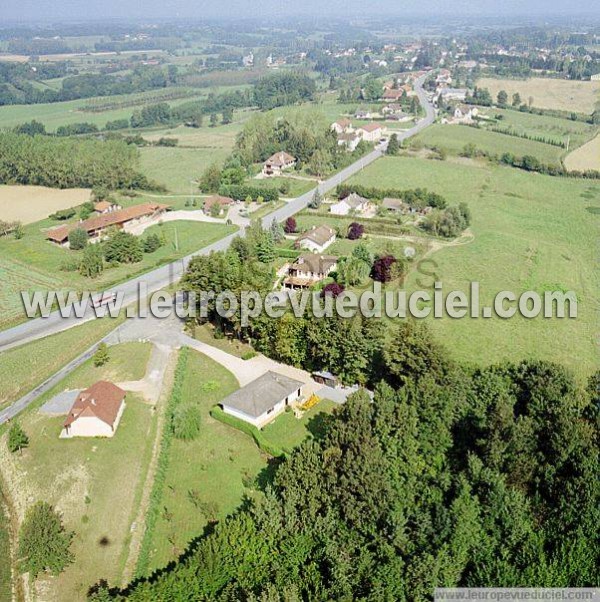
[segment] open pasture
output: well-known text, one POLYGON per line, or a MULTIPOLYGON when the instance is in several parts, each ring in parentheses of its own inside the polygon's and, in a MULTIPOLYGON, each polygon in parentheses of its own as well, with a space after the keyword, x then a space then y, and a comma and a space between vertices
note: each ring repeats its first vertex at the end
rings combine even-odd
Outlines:
POLYGON ((39 186, 0 185, 0 220, 7 221, 19 221, 26 225, 43 219, 56 211, 80 205, 89 200, 90 196, 90 190, 81 188, 73 189, 56 189, 39 186))
POLYGON ((564 162, 567 169, 572 170, 584 171, 587 170, 600 170, 600 134, 599 134, 591 140, 582 146, 573 151, 566 157, 564 162))
POLYGON ((450 204, 467 203, 472 213, 471 230, 475 238, 468 244, 444 247, 427 257, 435 262, 412 271, 406 285, 409 290, 431 290, 434 278, 442 282, 444 291, 461 290, 468 294, 470 281, 480 282, 481 305, 489 305, 498 291, 512 291, 517 295, 529 289, 543 295, 544 291, 571 290, 577 294, 578 314, 577 319, 515 318, 503 320, 499 318, 427 319, 437 337, 456 359, 480 365, 531 358, 555 361, 566 365, 581 377, 588 376, 597 366, 598 309, 600 305, 598 274, 596 270, 595 245, 600 229, 600 186, 594 182, 532 174, 511 168, 484 164, 460 164, 405 157, 379 159, 351 181, 370 186, 406 188, 423 187, 444 195, 450 204))
POLYGON ((478 87, 488 88, 494 100, 500 90, 504 90, 508 93, 510 102, 514 93, 519 93, 523 103, 529 103, 529 98, 532 98, 532 106, 542 108, 579 112, 591 114, 600 98, 600 81, 581 81, 545 78, 513 79, 479 78, 476 83, 478 87))

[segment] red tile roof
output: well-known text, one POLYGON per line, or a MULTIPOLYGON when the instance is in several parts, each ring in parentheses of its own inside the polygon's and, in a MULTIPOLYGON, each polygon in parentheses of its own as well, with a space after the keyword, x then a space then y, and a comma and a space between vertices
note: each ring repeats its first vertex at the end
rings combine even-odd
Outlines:
POLYGON ((113 427, 125 396, 125 391, 108 381, 99 381, 87 389, 81 391, 74 403, 65 421, 64 426, 69 426, 80 417, 96 417, 110 426, 113 427))
POLYGON ((77 228, 81 228, 89 232, 104 229, 111 226, 125 223, 134 219, 153 214, 159 211, 163 211, 167 209, 169 205, 154 203, 144 203, 109 213, 89 218, 80 222, 62 226, 49 231, 45 237, 56 242, 64 242, 68 237, 70 231, 77 228))
POLYGON ((377 123, 371 123, 363 125, 362 125, 357 129, 361 129, 368 132, 373 132, 379 129, 383 129, 381 125, 377 123))

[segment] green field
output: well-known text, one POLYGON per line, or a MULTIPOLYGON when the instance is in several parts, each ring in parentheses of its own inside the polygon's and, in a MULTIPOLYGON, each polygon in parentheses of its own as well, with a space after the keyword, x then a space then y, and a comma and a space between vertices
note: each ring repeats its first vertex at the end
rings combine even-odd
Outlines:
POLYGON ((545 164, 559 165, 561 157, 565 152, 563 148, 556 146, 520 138, 505 134, 491 132, 481 129, 460 125, 448 125, 434 124, 415 137, 416 141, 422 142, 426 146, 446 149, 450 154, 461 154, 466 144, 474 144, 477 149, 499 157, 504 153, 511 153, 518 156, 529 155, 535 156, 545 164))
MULTIPOLYGON (((489 303, 496 292, 507 290, 518 294, 523 291, 574 290, 578 299, 578 318, 569 320, 536 318, 488 319, 428 319, 434 332, 455 358, 481 365, 508 360, 516 361, 528 357, 561 362, 573 369, 579 376, 589 375, 597 366, 598 309, 600 304, 594 242, 599 233, 600 186, 594 182, 532 174, 511 168, 479 163, 459 164, 406 157, 380 159, 350 181, 372 186, 406 188, 423 187, 444 195, 451 205, 466 201, 472 213, 473 242, 460 246, 443 248, 427 257, 435 261, 434 270, 445 291, 458 290, 469 291, 469 281, 480 282, 482 305, 489 303)), ((433 271, 430 264, 412 272, 407 285, 410 290, 432 288, 432 278, 425 273, 433 271)))
POLYGON ((130 353, 138 353, 146 358, 148 351, 137 344, 133 346, 113 347, 111 361, 101 369, 90 367, 91 360, 72 373, 21 415, 20 422, 30 438, 30 446, 21 454, 8 454, 4 440, 1 441, 0 466, 9 493, 21 515, 22 510, 38 499, 48 501, 62 513, 66 527, 76 533, 71 547, 76 559, 59 577, 40 579, 45 599, 68 600, 85 600, 87 589, 103 577, 114 583, 120 583, 131 535, 130 528, 145 481, 156 424, 156 412, 137 394, 127 394, 124 414, 114 437, 109 439, 84 438, 58 439, 65 416, 51 417, 39 413, 36 409, 53 395, 67 388, 82 388, 99 378, 110 378, 116 374, 125 380, 135 379, 144 368, 142 360, 131 363, 130 353))
POLYGON ((8 560, 10 557, 10 538, 8 517, 4 510, 5 502, 0 489, 0 556, 3 560, 0 564, 0 602, 12 602, 11 579, 11 564, 8 560))
POLYGON ((167 476, 162 499, 160 503, 161 511, 150 547, 150 568, 154 569, 163 566, 183 552, 191 539, 200 534, 209 521, 214 518, 222 519, 238 507, 244 494, 251 494, 255 487, 251 484, 255 477, 266 465, 266 459, 249 436, 213 419, 209 413, 214 404, 238 388, 238 384, 234 376, 223 367, 202 354, 190 350, 183 387, 182 402, 197 402, 202 414, 202 428, 198 438, 190 442, 173 439, 167 465, 167 476), (196 503, 191 502, 194 495, 196 503))
MULTIPOLYGON (((219 224, 185 221, 168 222, 150 227, 145 233, 164 234, 166 243, 152 254, 145 254, 141 262, 134 264, 125 264, 105 270, 98 278, 91 280, 82 276, 76 271, 60 271, 61 264, 79 262, 82 251, 72 251, 46 241, 43 230, 60 225, 55 221, 48 219, 25 226, 25 237, 17 241, 12 237, 0 238, 0 277, 3 286, 0 292, 0 305, 2 312, 0 319, 0 328, 5 328, 23 319, 20 291, 102 290, 117 283, 189 254, 235 231, 237 227, 219 224)), ((148 199, 139 199, 135 202, 140 202, 148 199)))
POLYGON ((324 399, 304 413, 301 419, 296 418, 291 410, 285 412, 280 415, 271 423, 263 428, 263 432, 267 440, 275 446, 287 452, 290 452, 307 438, 318 436, 322 433, 323 424, 321 419, 326 415, 331 414, 339 405, 332 401, 324 399))
MULTIPOLYGON (((533 114, 514 110, 493 108, 485 111, 489 116, 495 118, 490 125, 504 129, 509 129, 517 133, 543 137, 563 142, 568 142, 570 151, 586 142, 598 131, 598 127, 581 121, 574 121, 550 116, 533 114), (497 119, 500 115, 502 119, 497 119)), ((487 123, 482 121, 481 125, 485 127, 487 123)))
POLYGON ((40 339, 0 353, 0 405, 13 401, 17 399, 51 376, 63 366, 80 355, 121 323, 123 317, 113 319, 109 318, 93 320, 51 336, 40 339), (61 352, 57 353, 58 348, 61 352))

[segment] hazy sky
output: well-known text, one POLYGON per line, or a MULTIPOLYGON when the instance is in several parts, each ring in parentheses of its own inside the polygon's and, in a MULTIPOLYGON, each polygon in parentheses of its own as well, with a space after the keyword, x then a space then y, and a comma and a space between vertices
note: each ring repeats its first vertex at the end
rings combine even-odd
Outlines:
POLYGON ((566 2, 562 0, 219 0, 6 0, 0 0, 0 20, 37 20, 48 21, 65 19, 142 18, 154 19, 160 18, 245 17, 254 17, 266 15, 281 17, 296 15, 320 15, 355 16, 360 15, 371 16, 383 13, 401 14, 405 12, 426 16, 449 14, 467 19, 471 16, 497 14, 505 16, 530 15, 543 19, 544 15, 561 14, 570 15, 596 13, 600 17, 600 7, 595 0, 570 0, 566 2))

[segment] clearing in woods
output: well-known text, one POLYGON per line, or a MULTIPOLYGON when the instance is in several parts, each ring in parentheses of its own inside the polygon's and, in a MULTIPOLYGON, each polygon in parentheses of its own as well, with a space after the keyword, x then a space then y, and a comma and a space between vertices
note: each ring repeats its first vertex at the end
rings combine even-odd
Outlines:
POLYGON ((600 82, 594 81, 580 81, 543 78, 531 78, 522 80, 512 79, 480 78, 477 82, 477 86, 489 89, 494 100, 500 90, 504 90, 508 93, 510 101, 514 93, 519 93, 523 103, 529 103, 529 96, 533 99, 532 106, 542 108, 579 112, 590 114, 594 111, 595 105, 600 99, 600 82))
POLYGON ((40 186, 0 185, 0 219, 4 221, 19 221, 25 224, 29 224, 46 218, 51 214, 59 210, 77 206, 89 200, 90 196, 90 190, 85 188, 63 189, 57 189, 40 186))

